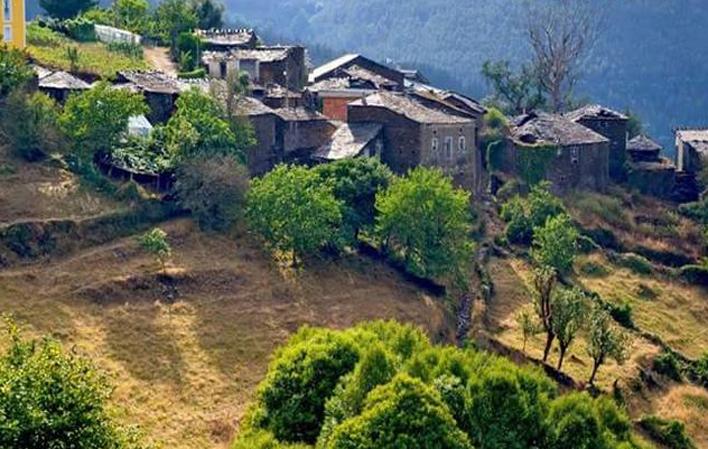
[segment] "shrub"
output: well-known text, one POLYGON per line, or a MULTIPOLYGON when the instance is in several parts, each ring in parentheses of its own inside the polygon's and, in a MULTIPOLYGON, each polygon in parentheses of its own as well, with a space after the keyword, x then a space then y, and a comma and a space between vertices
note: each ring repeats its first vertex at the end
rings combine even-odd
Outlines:
POLYGON ((624 303, 617 305, 610 305, 610 314, 615 321, 622 326, 628 329, 635 329, 635 325, 633 321, 632 314, 632 306, 628 303, 624 303))
POLYGON ((695 363, 693 371, 696 378, 699 382, 708 387, 708 352, 705 352, 699 360, 695 363))
POLYGON ((132 43, 128 42, 114 42, 107 44, 107 49, 112 52, 120 53, 134 59, 142 59, 144 56, 143 47, 139 44, 132 43))
POLYGON ((593 277, 604 277, 608 275, 609 271, 607 267, 603 264, 592 261, 588 261, 581 264, 579 268, 580 273, 586 276, 593 277))
POLYGON ((578 232, 573 225, 569 216, 564 214, 548 219, 545 225, 534 228, 534 236, 533 241, 532 256, 539 265, 554 267, 559 273, 567 273, 572 270, 577 251, 578 232))
POLYGON ((34 75, 25 54, 19 50, 7 47, 5 44, 0 44, 0 99, 6 96, 12 91, 28 82, 34 75))
POLYGON ((671 449, 696 449, 695 445, 686 433, 684 424, 675 420, 666 420, 656 416, 650 415, 642 418, 639 422, 640 427, 644 429, 652 438, 671 449))
POLYGON ((252 181, 251 189, 247 196, 247 207, 246 214, 251 230, 263 238, 269 248, 276 253, 284 253, 289 256, 294 264, 298 264, 304 256, 313 254, 335 240, 339 234, 342 220, 341 209, 343 204, 335 198, 332 186, 322 183, 320 177, 312 170, 298 166, 280 165, 263 177, 252 181))
POLYGON ((550 192, 550 182, 544 181, 532 187, 527 199, 528 203, 529 219, 533 228, 547 224, 548 219, 559 215, 566 214, 566 210, 561 200, 550 192))
POLYGON ((93 42, 97 40, 97 36, 95 30, 95 24, 84 17, 79 16, 79 17, 68 19, 62 22, 59 30, 74 40, 80 42, 93 42))
POLYGON ((29 94, 22 90, 16 90, 8 98, 4 106, 0 111, 0 125, 15 152, 20 156, 29 161, 39 160, 50 152, 58 150, 61 146, 62 138, 58 125, 58 111, 55 102, 47 96, 41 93, 29 94))
POLYGON ((653 361, 653 369, 660 374, 664 375, 676 381, 681 381, 681 370, 678 359, 674 353, 670 351, 662 351, 653 361))
POLYGON ((592 449, 606 447, 606 443, 601 428, 601 424, 592 400, 589 396, 576 393, 572 393, 555 400, 551 406, 547 424, 549 429, 548 444, 549 449, 592 449))
POLYGON ((527 216, 524 202, 521 197, 515 196, 503 205, 501 211, 501 218, 508 223, 505 229, 505 235, 508 242, 514 244, 520 244, 527 245, 531 243, 533 235, 533 230, 530 219, 527 216))
POLYGON ((171 247, 168 241, 166 232, 159 228, 155 228, 150 231, 142 235, 138 240, 138 242, 144 251, 145 251, 154 257, 161 267, 163 272, 165 272, 166 264, 170 257, 172 252, 171 247))
POLYGON ((598 251, 602 249, 593 239, 585 235, 580 235, 578 239, 578 249, 581 253, 585 254, 589 254, 593 252, 598 251))
POLYGON ((639 255, 632 253, 624 254, 619 256, 617 261, 620 266, 627 268, 637 274, 644 275, 650 275, 653 271, 653 267, 649 261, 645 258, 639 255))
POLYGON ((708 287, 708 267, 701 265, 688 265, 680 268, 679 272, 679 276, 686 281, 693 284, 704 286, 708 287))
POLYGON ((74 17, 84 11, 96 6, 97 2, 96 0, 40 0, 39 4, 51 17, 55 17, 61 19, 65 19, 74 17))
POLYGON ((376 207, 378 214, 376 221, 376 231, 386 250, 391 251, 394 256, 402 256, 408 270, 419 276, 431 278, 447 276, 454 281, 463 282, 465 267, 470 262, 472 243, 470 238, 471 222, 469 199, 469 193, 453 187, 451 179, 443 175, 440 170, 420 167, 409 172, 405 178, 398 178, 393 181, 388 189, 376 194, 376 207))

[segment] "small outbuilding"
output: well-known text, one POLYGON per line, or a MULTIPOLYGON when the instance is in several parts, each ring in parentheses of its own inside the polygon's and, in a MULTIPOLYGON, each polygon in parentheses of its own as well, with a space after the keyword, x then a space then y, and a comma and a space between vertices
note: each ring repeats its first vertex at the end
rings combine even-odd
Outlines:
POLYGON ((315 152, 312 157, 315 162, 329 162, 360 157, 376 157, 380 158, 383 147, 382 132, 382 125, 374 123, 342 123, 334 133, 329 141, 315 152))
POLYGON ((81 92, 92 88, 88 83, 67 72, 60 71, 49 74, 44 73, 44 76, 39 79, 38 86, 39 90, 51 97, 59 103, 64 103, 72 93, 81 92))

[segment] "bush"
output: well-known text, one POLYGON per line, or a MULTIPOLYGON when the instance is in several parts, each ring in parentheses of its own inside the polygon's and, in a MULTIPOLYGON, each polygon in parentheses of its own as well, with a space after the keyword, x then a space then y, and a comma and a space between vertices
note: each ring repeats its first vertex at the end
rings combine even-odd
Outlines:
POLYGON ((89 20, 83 17, 76 17, 76 18, 64 20, 57 31, 62 32, 74 40, 80 42, 93 42, 97 40, 97 36, 95 30, 95 24, 89 20))
POLYGON ((682 378, 681 374, 681 370, 678 359, 674 353, 670 351, 662 351, 654 360, 652 366, 655 371, 676 381, 680 382, 682 378))
POLYGON ((533 240, 532 257, 539 265, 552 267, 561 273, 567 273, 572 270, 577 251, 578 232, 573 225, 569 216, 564 214, 547 219, 546 224, 540 227, 535 227, 533 240))
POLYGON ((451 179, 443 175, 440 170, 420 167, 409 172, 405 178, 398 178, 393 181, 388 189, 376 194, 376 207, 378 214, 376 221, 376 231, 384 246, 394 257, 402 257, 408 270, 421 277, 433 278, 447 276, 455 282, 466 279, 466 267, 470 260, 473 243, 470 238, 471 222, 469 193, 453 187, 451 179))
POLYGON ((178 78, 183 79, 202 79, 206 77, 207 75, 206 69, 202 68, 197 68, 193 70, 185 72, 179 72, 178 74, 178 78))
POLYGON ((619 305, 610 305, 610 314, 615 321, 622 326, 628 329, 635 329, 635 325, 633 321, 632 314, 632 306, 628 303, 624 303, 619 305))
POLYGON ((242 216, 245 204, 245 199, 249 183, 248 171, 244 165, 230 157, 218 156, 214 158, 192 160, 180 167, 176 174, 176 182, 175 189, 180 205, 186 209, 190 210, 197 219, 201 227, 207 229, 226 230, 242 216))
POLYGON ((12 91, 28 82, 34 75, 32 68, 30 66, 25 54, 19 50, 7 47, 6 45, 0 43, 0 99, 4 98, 12 91))
POLYGON ((533 236, 533 230, 530 219, 527 216, 524 202, 518 195, 503 205, 501 211, 501 218, 508 223, 505 229, 505 237, 509 243, 527 245, 531 243, 533 236))
POLYGON ((608 276, 609 272, 608 268, 604 265, 596 262, 590 261, 581 264, 579 268, 580 273, 586 276, 593 277, 603 277, 608 276))
POLYGON ((4 106, 0 111, 0 126, 7 137, 14 151, 20 156, 29 161, 35 161, 40 159, 50 152, 57 151, 61 146, 62 138, 58 125, 59 114, 55 102, 47 96, 41 93, 30 94, 22 90, 16 90, 8 98, 4 106))
POLYGON ((138 242, 143 250, 154 257, 161 267, 163 272, 165 271, 167 261, 168 261, 172 254, 172 250, 167 238, 167 233, 159 228, 155 228, 139 237, 138 242))
POLYGON ((342 203, 335 198, 332 186, 322 183, 320 178, 314 171, 304 167, 280 165, 263 177, 252 181, 251 189, 247 197, 247 207, 246 214, 251 230, 260 236, 271 250, 289 256, 294 264, 301 262, 303 257, 314 253, 326 246, 335 243, 339 235, 342 218, 341 211, 342 203))
POLYGON ((670 449, 696 449, 695 445, 686 433, 684 424, 675 420, 666 420, 653 415, 643 417, 639 422, 640 427, 644 429, 651 437, 670 449))
POLYGON ((639 255, 632 253, 625 254, 619 255, 617 262, 619 266, 627 268, 633 272, 637 274, 644 275, 650 275, 653 271, 653 267, 649 261, 645 258, 639 255))
POLYGON ((602 249, 593 239, 589 237, 584 235, 580 235, 578 239, 578 249, 581 253, 585 254, 589 254, 593 252, 598 251, 602 249))
POLYGON ((708 388, 708 352, 705 352, 701 358, 696 362, 693 369, 694 373, 694 377, 701 383, 708 388))
POLYGON ((113 42, 108 44, 107 45, 107 49, 112 52, 120 53, 134 59, 142 59, 144 56, 143 48, 142 45, 128 42, 113 42))

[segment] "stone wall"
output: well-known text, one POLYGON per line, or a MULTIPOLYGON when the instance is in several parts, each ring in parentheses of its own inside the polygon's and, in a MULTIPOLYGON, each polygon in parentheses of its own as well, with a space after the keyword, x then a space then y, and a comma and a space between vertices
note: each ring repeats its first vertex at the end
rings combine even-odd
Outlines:
POLYGON ((627 160, 627 120, 619 119, 611 119, 589 118, 587 119, 580 119, 578 122, 610 140, 609 172, 611 179, 617 182, 623 182, 626 178, 625 164, 627 160))
POLYGON ((249 117, 254 130, 257 144, 247 150, 247 155, 249 171, 252 176, 257 176, 269 171, 282 160, 282 151, 277 147, 276 130, 276 122, 277 118, 273 113, 249 117))
POLYGON ((644 194, 649 195, 668 200, 673 198, 674 192, 676 185, 676 172, 675 167, 671 164, 666 163, 662 165, 661 163, 647 164, 638 163, 640 164, 630 164, 627 176, 628 185, 644 194))
POLYGON ((322 97, 322 113, 329 118, 333 120, 337 120, 345 122, 349 119, 347 113, 349 103, 360 98, 360 96, 348 97, 341 97, 322 97))
POLYGON ((476 193, 481 190, 481 154, 475 145, 476 137, 476 125, 473 121, 468 124, 458 125, 425 125, 421 127, 421 165, 441 167, 444 173, 452 177, 456 184, 476 193), (437 150, 433 146, 433 140, 437 138, 437 150), (452 148, 446 149, 446 142, 450 142, 452 148))

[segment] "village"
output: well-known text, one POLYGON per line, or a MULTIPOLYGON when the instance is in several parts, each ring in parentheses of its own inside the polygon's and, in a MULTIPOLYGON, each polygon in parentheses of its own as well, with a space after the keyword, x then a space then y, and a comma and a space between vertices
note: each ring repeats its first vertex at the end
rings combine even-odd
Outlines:
MULTIPOLYGON (((117 449, 177 448, 254 449, 520 448, 699 449, 708 443, 704 416, 708 393, 708 127, 676 127, 673 149, 660 145, 625 105, 568 100, 568 107, 554 108, 553 102, 508 108, 490 78, 491 96, 477 99, 433 82, 422 68, 353 53, 314 59, 306 46, 265 38, 265 31, 224 25, 224 9, 197 14, 214 0, 117 1, 61 17, 57 12, 24 21, 24 0, 0 0, 4 16, 0 49, 0 313, 5 319, 0 347, 0 400, 46 384, 62 385, 68 375, 87 380, 66 396, 95 400, 81 388, 93 387, 101 399, 83 408, 63 404, 64 396, 39 393, 15 408, 69 409, 73 415, 55 424, 35 423, 0 403, 0 415, 19 416, 4 434, 0 418, 0 447, 23 449, 34 435, 86 449, 76 428, 108 429, 117 449), (379 433, 390 424, 398 443, 382 444, 379 433), (387 398, 383 409, 367 399, 381 392, 387 398), (92 422, 84 409, 100 416, 92 422), (419 435, 431 435, 416 447, 419 435)), ((58 11, 67 4, 48 0, 58 11)))
MULTIPOLYGON (((244 73, 249 77, 248 96, 238 106, 239 114, 249 119, 255 129, 257 144, 248 149, 248 167, 253 176, 263 175, 280 163, 315 164, 356 157, 378 157, 396 173, 404 173, 417 165, 439 167, 459 185, 478 195, 497 187, 510 176, 523 176, 530 152, 542 153, 552 147, 550 157, 530 157, 558 193, 579 189, 603 191, 612 183, 622 183, 643 193, 679 203, 697 200, 701 192, 696 179, 708 150, 708 129, 676 129, 676 161, 663 157, 663 148, 645 134, 628 139, 628 116, 604 106, 591 105, 563 114, 530 111, 522 116, 509 118, 501 145, 495 145, 496 155, 489 155, 483 137, 485 108, 475 98, 429 85, 424 75, 415 70, 401 70, 383 65, 362 55, 347 54, 314 68, 309 68, 306 49, 300 46, 270 46, 262 44, 255 31, 248 29, 196 30, 196 35, 204 44, 200 62, 209 78, 184 80, 160 71, 120 72, 115 79, 115 87, 142 93, 151 109, 148 115, 131 119, 131 132, 146 135, 154 125, 164 123, 171 117, 179 94, 195 87, 208 92, 212 84, 221 82, 229 76, 244 73)), ((62 102, 72 93, 92 88, 91 84, 72 74, 36 66, 39 90, 62 102)), ((140 36, 115 29, 112 39, 139 41, 140 36)), ((134 173, 137 179, 150 179, 148 173, 134 173)))

